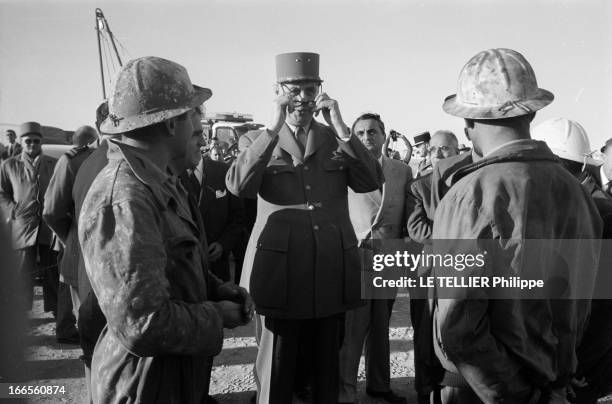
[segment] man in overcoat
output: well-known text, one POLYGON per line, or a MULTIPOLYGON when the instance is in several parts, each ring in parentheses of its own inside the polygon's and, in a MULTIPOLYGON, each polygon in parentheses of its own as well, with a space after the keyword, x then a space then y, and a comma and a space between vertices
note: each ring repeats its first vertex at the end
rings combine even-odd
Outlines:
POLYGON ((380 188, 382 184, 381 170, 375 159, 355 136, 351 136, 342 118, 336 101, 320 91, 321 80, 318 73, 319 54, 302 52, 283 54, 276 56, 278 95, 273 104, 273 119, 267 129, 249 132, 240 138, 240 154, 227 173, 227 186, 231 192, 240 197, 258 198, 257 217, 246 252, 241 284, 249 287, 259 315, 261 330, 256 368, 259 403, 290 403, 296 367, 305 365, 297 362, 298 352, 305 343, 313 354, 313 401, 319 403, 335 403, 338 396, 338 351, 340 347, 344 312, 360 305, 360 266, 356 237, 349 218, 347 198, 348 187, 357 192, 369 192, 380 188), (329 127, 313 119, 314 112, 321 112, 329 127))
POLYGON ((44 196, 57 160, 42 153, 42 128, 38 122, 26 122, 19 127, 18 133, 23 145, 22 153, 5 160, 0 167, 0 206, 4 219, 9 225, 12 238, 12 245, 17 254, 20 272, 25 290, 26 307, 31 307, 33 295, 33 278, 37 265, 37 257, 43 274, 44 311, 56 312, 58 279, 56 265, 56 253, 50 248, 53 244, 53 234, 42 219, 44 196))

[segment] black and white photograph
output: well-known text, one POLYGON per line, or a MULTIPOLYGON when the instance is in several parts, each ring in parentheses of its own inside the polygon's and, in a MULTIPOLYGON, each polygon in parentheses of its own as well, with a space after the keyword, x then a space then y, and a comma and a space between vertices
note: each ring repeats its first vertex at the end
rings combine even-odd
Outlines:
POLYGON ((612 6, 607 0, 0 0, 0 403, 167 404, 612 404, 612 130, 612 6))

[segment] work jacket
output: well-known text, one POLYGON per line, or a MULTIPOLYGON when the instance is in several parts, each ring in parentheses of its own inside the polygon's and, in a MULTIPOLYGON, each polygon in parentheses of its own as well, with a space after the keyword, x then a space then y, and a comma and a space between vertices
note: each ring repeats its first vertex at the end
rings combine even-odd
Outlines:
POLYGON ((63 250, 58 265, 60 274, 63 282, 78 288, 78 272, 79 248, 77 226, 78 221, 75 215, 74 203, 72 193, 75 177, 81 165, 93 151, 87 147, 75 147, 63 154, 58 160, 45 195, 43 214, 43 219, 60 240, 63 246, 63 250))
MULTIPOLYGON (((563 278, 570 289, 576 285, 588 285, 591 291, 594 286, 602 226, 595 204, 573 176, 565 170, 543 141, 520 140, 508 143, 479 161, 461 168, 453 174, 450 188, 435 211, 433 229, 434 253, 441 254, 476 253, 480 251, 459 250, 457 239, 480 241, 489 240, 497 246, 485 267, 474 270, 485 275, 516 276, 526 275, 547 281, 553 272, 563 278), (590 243, 582 243, 583 250, 563 251, 558 248, 567 239, 586 239, 590 243), (541 250, 535 250, 529 239, 546 240, 541 250), (559 256, 565 253, 565 261, 560 261, 559 256)), ((492 292, 484 288, 455 288, 434 303, 434 345, 437 355, 448 372, 461 375, 484 403, 511 403, 528 402, 527 398, 539 390, 562 388, 568 384, 576 368, 576 349, 584 329, 589 311, 588 301, 543 299, 537 300, 516 299, 496 300, 489 297, 492 292)), ((434 265, 434 273, 448 275, 448 270, 434 265)))
POLYGON ((26 154, 22 153, 3 162, 0 168, 0 207, 5 218, 9 223, 14 249, 21 249, 39 244, 53 246, 53 236, 51 231, 42 220, 42 212, 44 204, 44 196, 57 160, 41 153, 38 157, 37 167, 26 154))
POLYGON ((308 135, 307 144, 303 155, 289 127, 285 124, 277 136, 266 130, 249 132, 240 138, 241 153, 228 171, 226 182, 228 189, 238 197, 257 198, 257 217, 246 251, 240 285, 248 288, 260 314, 280 318, 320 318, 343 312, 360 305, 360 264, 356 237, 349 217, 347 197, 348 186, 356 192, 368 192, 381 188, 383 181, 381 166, 354 135, 347 141, 338 139, 330 128, 313 120, 308 135))
POLYGON ((205 266, 206 255, 202 249, 201 236, 197 225, 192 218, 186 192, 178 182, 178 178, 160 170, 142 151, 113 141, 109 145, 109 163, 98 175, 91 186, 80 210, 78 231, 87 273, 108 323, 96 345, 92 360, 92 396, 95 403, 200 403, 206 394, 205 380, 210 357, 220 352, 223 338, 222 319, 209 299, 205 266))

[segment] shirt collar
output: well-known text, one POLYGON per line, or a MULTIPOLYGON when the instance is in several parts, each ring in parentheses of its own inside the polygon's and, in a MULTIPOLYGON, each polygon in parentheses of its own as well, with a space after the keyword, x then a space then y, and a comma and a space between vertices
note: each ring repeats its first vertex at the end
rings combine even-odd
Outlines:
POLYGON ((610 179, 606 176, 605 172, 604 167, 602 164, 600 167, 600 173, 602 186, 605 187, 610 181, 610 179))
MULTIPOLYGON (((297 126, 295 126, 286 122, 295 137, 297 126)), ((312 118, 311 121, 304 127, 305 133, 308 134, 311 126, 312 124, 312 118)))

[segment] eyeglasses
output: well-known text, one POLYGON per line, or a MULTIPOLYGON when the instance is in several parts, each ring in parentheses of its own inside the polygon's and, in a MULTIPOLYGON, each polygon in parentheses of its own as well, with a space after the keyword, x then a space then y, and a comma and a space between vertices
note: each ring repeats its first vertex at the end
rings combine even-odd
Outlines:
POLYGON ((446 153, 454 149, 453 147, 445 145, 441 145, 443 146, 431 146, 427 149, 429 153, 434 154, 435 154, 439 151, 446 153))
POLYGON ((35 138, 33 139, 26 139, 25 138, 24 143, 28 145, 33 144, 39 144, 41 143, 41 139, 35 138))
POLYGON ((285 84, 281 84, 281 86, 283 93, 292 97, 292 101, 293 107, 303 107, 314 108, 316 105, 316 101, 312 100, 307 101, 303 98, 313 98, 317 96, 321 90, 322 87, 320 83, 318 84, 312 84, 298 85, 291 87, 285 84))

